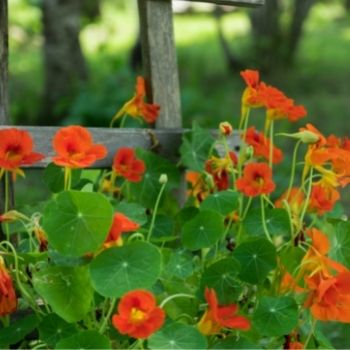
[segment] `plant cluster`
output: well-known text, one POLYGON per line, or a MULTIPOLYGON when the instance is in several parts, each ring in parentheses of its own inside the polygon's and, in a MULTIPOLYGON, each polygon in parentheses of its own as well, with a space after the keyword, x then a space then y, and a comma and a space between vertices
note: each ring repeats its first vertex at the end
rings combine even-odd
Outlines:
MULTIPOLYGON (((230 122, 221 122, 215 134, 196 125, 184 135, 180 153, 180 166, 185 167, 188 186, 186 203, 180 205, 173 192, 180 187, 181 175, 176 165, 149 151, 124 147, 116 150, 110 170, 100 170, 95 178, 87 177, 84 169, 107 155, 106 146, 95 143, 89 131, 81 126, 62 127, 53 137, 52 144, 55 153, 45 171, 44 181, 53 194, 47 201, 20 209, 9 207, 9 180, 25 174, 22 167, 43 160, 45 156, 35 152, 32 138, 27 131, 11 128, 0 130, 0 178, 5 182, 5 211, 0 216, 5 239, 0 244, 0 315, 3 326, 0 330, 0 345, 21 348, 64 348, 181 349, 278 348, 282 349, 333 348, 319 325, 329 321, 350 323, 350 285, 349 222, 332 214, 336 203, 340 198, 339 188, 346 186, 350 178, 350 140, 326 137, 310 123, 293 134, 275 133, 275 125, 281 118, 294 122, 306 116, 306 110, 276 88, 261 82, 257 71, 247 70, 240 73, 246 83, 242 98, 241 116, 235 133, 230 122), (284 160, 284 153, 275 144, 276 137, 291 137, 295 142, 287 187, 276 182, 276 165, 284 160), (262 132, 250 124, 254 109, 266 110, 265 128, 262 132), (232 147, 232 139, 239 137, 240 148, 232 147), (306 149, 301 158, 301 147, 306 149)), ((121 128, 127 115, 153 124, 161 107, 145 102, 145 81, 138 77, 135 95, 112 117, 111 126, 118 120, 121 128)))

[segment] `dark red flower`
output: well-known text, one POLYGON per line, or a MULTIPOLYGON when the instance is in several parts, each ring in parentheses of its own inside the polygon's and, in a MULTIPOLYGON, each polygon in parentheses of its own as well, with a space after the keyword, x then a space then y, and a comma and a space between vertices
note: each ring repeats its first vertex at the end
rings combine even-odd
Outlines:
POLYGON ((0 316, 5 316, 15 311, 17 307, 17 299, 13 285, 12 280, 5 266, 4 260, 0 256, 0 316))
POLYGON ((143 175, 146 169, 143 161, 136 158, 135 151, 131 148, 120 148, 117 152, 114 157, 113 164, 112 168, 116 175, 124 177, 127 180, 131 182, 137 182, 141 181, 143 175))

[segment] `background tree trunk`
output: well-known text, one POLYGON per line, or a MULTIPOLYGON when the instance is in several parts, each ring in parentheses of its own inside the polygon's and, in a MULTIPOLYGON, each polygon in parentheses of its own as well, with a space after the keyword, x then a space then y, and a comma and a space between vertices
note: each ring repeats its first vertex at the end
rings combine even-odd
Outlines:
POLYGON ((44 63, 45 81, 43 101, 43 108, 39 120, 39 125, 55 125, 64 117, 80 83, 87 78, 87 71, 79 40, 82 5, 81 0, 44 0, 42 5, 44 38, 45 38, 44 49, 44 63))

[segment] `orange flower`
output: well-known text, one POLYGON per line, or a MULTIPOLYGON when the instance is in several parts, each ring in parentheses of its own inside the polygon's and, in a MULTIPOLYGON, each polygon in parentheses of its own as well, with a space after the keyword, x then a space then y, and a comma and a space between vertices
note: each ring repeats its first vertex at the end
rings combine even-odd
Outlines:
POLYGON ((122 237, 122 233, 127 232, 129 232, 137 230, 140 226, 136 223, 129 219, 128 217, 121 213, 118 212, 114 214, 114 217, 112 225, 112 226, 104 243, 104 248, 108 248, 112 246, 120 246, 123 244, 122 237))
POLYGON ((125 294, 121 299, 118 306, 118 314, 113 315, 112 320, 113 326, 122 334, 126 334, 134 338, 147 338, 152 334, 162 327, 165 319, 165 312, 159 307, 157 307, 154 295, 148 291, 144 290, 135 290, 125 294))
POLYGON ((288 348, 286 349, 291 350, 303 350, 304 348, 304 344, 300 343, 302 342, 296 341, 292 341, 294 342, 290 342, 288 348))
POLYGON ((135 152, 132 148, 128 148, 120 148, 116 153, 114 157, 112 169, 116 176, 121 176, 131 182, 138 182, 142 180, 142 176, 146 169, 143 161, 136 158, 135 152))
POLYGON ((268 194, 274 191, 275 187, 275 184, 272 179, 272 173, 271 169, 267 164, 263 163, 249 163, 244 169, 242 177, 236 180, 236 186, 238 191, 243 192, 246 196, 250 196, 252 197, 263 194, 268 194))
POLYGON ((214 289, 206 288, 205 291, 205 297, 209 307, 205 312, 202 317, 198 324, 198 328, 201 333, 205 335, 210 335, 217 334, 223 328, 237 329, 244 330, 249 330, 251 325, 249 320, 245 317, 236 315, 238 311, 238 306, 234 304, 229 305, 225 306, 219 306, 215 290, 214 289))
POLYGON ((279 199, 275 201, 275 207, 278 208, 283 208, 284 206, 283 201, 286 200, 289 205, 290 208, 293 215, 298 216, 302 208, 302 205, 305 199, 304 193, 303 192, 300 188, 294 187, 290 189, 290 193, 287 199, 288 191, 284 192, 279 199))
POLYGON ((261 84, 259 80, 259 72, 255 70, 246 70, 239 73, 244 80, 247 86, 243 93, 242 98, 242 105, 248 107, 259 107, 263 106, 263 97, 261 94, 261 84))
MULTIPOLYGON (((264 134, 255 130, 255 127, 249 127, 246 132, 246 136, 244 141, 249 145, 253 147, 254 151, 254 157, 261 157, 269 161, 270 151, 270 140, 264 136, 264 134)), ((277 147, 273 147, 272 159, 274 164, 277 164, 281 162, 283 158, 283 154, 281 150, 277 147)))
POLYGON ((0 256, 0 316, 2 317, 7 315, 15 311, 17 307, 17 300, 15 292, 13 285, 12 280, 5 266, 4 260, 0 256))
POLYGON ((84 168, 90 166, 98 160, 103 159, 107 154, 107 150, 105 146, 98 144, 94 144, 92 136, 86 128, 79 126, 69 126, 60 129, 55 135, 52 142, 54 150, 58 154, 51 160, 57 165, 72 169, 75 168, 84 168))
POLYGON ((187 195, 194 198, 196 200, 195 201, 194 205, 198 207, 203 200, 212 192, 212 190, 201 173, 193 171, 187 171, 185 176, 186 180, 186 181, 190 183, 191 187, 187 192, 187 195))
POLYGON ((17 174, 24 176, 24 172, 20 168, 20 166, 25 165, 29 165, 39 161, 45 157, 42 154, 33 152, 33 148, 34 146, 33 141, 30 135, 27 131, 20 130, 15 128, 10 128, 8 129, 0 130, 0 179, 5 171, 12 172, 14 179, 17 174))
POLYGON ((160 107, 159 105, 146 103, 144 100, 146 95, 145 82, 144 77, 137 77, 136 91, 134 97, 126 103, 124 105, 112 119, 111 126, 113 125, 114 121, 126 114, 132 117, 140 117, 148 123, 154 123, 159 115, 160 107))
POLYGON ((340 195, 338 191, 332 187, 320 184, 316 184, 312 187, 308 209, 312 212, 316 212, 320 216, 327 212, 332 210, 336 202, 340 199, 340 195))

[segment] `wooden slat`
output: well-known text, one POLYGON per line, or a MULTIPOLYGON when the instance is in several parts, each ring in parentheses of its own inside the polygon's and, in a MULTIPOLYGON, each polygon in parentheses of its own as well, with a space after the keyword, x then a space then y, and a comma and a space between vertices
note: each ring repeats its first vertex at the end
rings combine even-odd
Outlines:
POLYGON ((152 102, 158 103, 161 107, 161 113, 156 125, 159 128, 178 128, 182 126, 180 97, 176 50, 175 46, 172 16, 172 7, 171 0, 138 0, 139 8, 140 26, 143 62, 148 86, 148 96, 152 102))
POLYGON ((182 1, 197 2, 202 2, 215 4, 220 5, 225 5, 243 7, 251 7, 260 6, 264 4, 266 0, 184 0, 182 1))
POLYGON ((8 17, 7 0, 0 0, 0 124, 8 124, 8 89, 7 85, 8 77, 8 17))
MULTIPOLYGON (((152 149, 161 155, 165 156, 170 160, 176 161, 178 158, 178 150, 181 144, 182 135, 184 131, 181 129, 117 129, 92 128, 88 128, 92 133, 95 143, 100 143, 104 145, 108 148, 108 156, 104 159, 96 163, 93 168, 107 168, 111 166, 113 157, 116 150, 122 147, 138 147, 146 149, 152 149)), ((35 151, 42 153, 47 156, 43 161, 34 165, 35 168, 43 168, 50 162, 50 158, 55 154, 52 148, 52 139, 55 133, 58 131, 59 127, 48 127, 16 126, 16 128, 29 131, 34 139, 35 145, 35 151)), ((12 127, 10 126, 0 126, 0 130, 12 127)))

